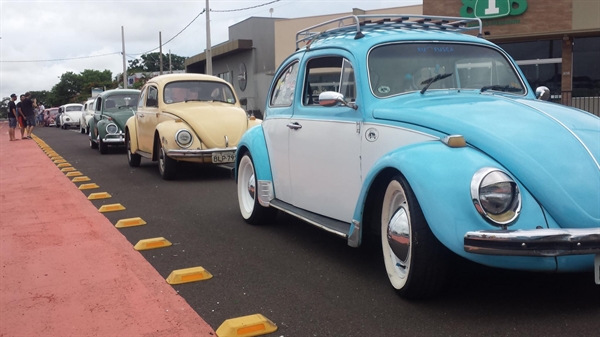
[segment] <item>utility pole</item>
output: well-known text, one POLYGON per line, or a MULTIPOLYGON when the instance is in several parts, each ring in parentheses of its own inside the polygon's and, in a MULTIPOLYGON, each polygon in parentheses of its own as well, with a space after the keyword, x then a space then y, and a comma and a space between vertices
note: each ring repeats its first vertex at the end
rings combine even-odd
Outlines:
POLYGON ((127 89, 127 80, 126 61, 125 47, 124 36, 124 27, 122 26, 122 44, 123 64, 123 89, 127 89))
POLYGON ((172 65, 171 56, 171 52, 169 49, 169 73, 173 74, 172 73, 172 65))
POLYGON ((207 33, 206 39, 207 43, 206 52, 206 74, 211 75, 212 75, 212 53, 211 49, 210 28, 210 14, 209 0, 206 0, 206 35, 207 33))
POLYGON ((161 33, 159 30, 159 39, 160 53, 159 57, 160 63, 160 75, 164 74, 163 73, 163 60, 162 55, 163 57, 162 50, 162 42, 161 33))

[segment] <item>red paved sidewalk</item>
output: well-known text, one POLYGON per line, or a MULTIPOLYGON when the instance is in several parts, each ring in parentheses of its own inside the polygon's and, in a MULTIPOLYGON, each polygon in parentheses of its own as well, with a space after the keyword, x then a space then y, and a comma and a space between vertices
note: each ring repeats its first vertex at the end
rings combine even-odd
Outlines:
POLYGON ((155 270, 87 199, 85 195, 48 158, 33 140, 8 141, 7 125, 0 125, 0 304, 0 336, 215 336, 214 332, 155 270), (66 212, 55 212, 59 208, 66 212))

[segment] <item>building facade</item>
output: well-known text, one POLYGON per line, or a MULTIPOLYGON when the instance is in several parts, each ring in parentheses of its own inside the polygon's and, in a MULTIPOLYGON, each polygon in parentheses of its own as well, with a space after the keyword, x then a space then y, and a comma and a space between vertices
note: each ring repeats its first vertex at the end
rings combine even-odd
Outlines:
MULTIPOLYGON (((478 17, 482 20, 486 38, 501 46, 516 60, 532 87, 545 86, 550 88, 553 100, 565 104, 578 107, 596 114, 600 114, 600 0, 423 0, 423 5, 388 8, 368 11, 355 8, 352 12, 290 19, 252 17, 229 27, 229 40, 212 48, 213 62, 213 74, 227 80, 232 84, 246 109, 261 117, 272 77, 279 64, 295 51, 296 33, 302 29, 340 17, 355 14, 422 14, 435 16, 478 17)), ((205 73, 206 55, 202 53, 187 59, 185 64, 187 72, 205 73)))

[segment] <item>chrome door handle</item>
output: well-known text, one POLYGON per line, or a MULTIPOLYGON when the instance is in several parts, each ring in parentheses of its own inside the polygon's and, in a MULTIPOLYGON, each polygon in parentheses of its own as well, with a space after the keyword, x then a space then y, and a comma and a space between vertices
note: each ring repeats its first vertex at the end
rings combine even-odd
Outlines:
POLYGON ((287 127, 294 130, 297 130, 302 128, 302 125, 298 124, 300 123, 294 122, 292 123, 287 124, 287 127))
POLYGON ((143 114, 138 114, 139 117, 145 117, 145 115, 143 114))

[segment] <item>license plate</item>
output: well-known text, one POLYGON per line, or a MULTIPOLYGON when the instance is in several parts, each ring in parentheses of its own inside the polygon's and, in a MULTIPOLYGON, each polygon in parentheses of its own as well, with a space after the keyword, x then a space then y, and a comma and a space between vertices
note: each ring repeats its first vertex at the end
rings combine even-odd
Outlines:
POLYGON ((212 162, 215 163, 227 163, 234 162, 235 160, 235 152, 214 152, 212 155, 212 162))
POLYGON ((595 256, 594 263, 595 283, 598 285, 600 285, 600 254, 596 254, 595 256))

